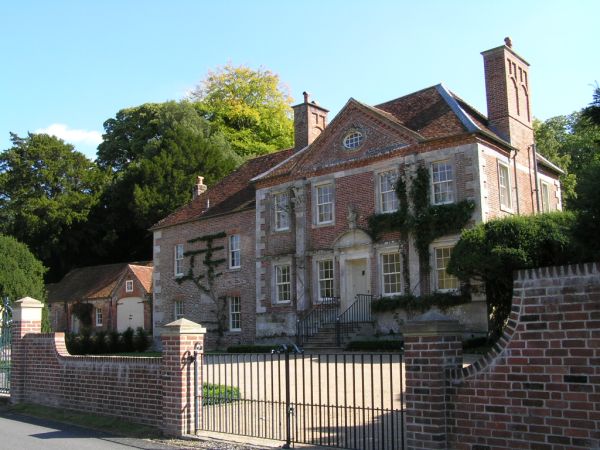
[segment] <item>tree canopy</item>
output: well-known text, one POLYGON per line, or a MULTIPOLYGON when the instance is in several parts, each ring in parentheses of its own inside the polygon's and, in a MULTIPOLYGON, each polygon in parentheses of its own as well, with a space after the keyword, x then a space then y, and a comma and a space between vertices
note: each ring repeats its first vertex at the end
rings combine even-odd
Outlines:
POLYGON ((211 185, 233 170, 242 161, 232 150, 225 138, 218 130, 199 115, 196 109, 189 101, 146 104, 117 113, 116 118, 105 122, 108 126, 105 141, 100 147, 98 163, 112 171, 112 182, 103 196, 102 209, 97 211, 108 231, 103 240, 110 246, 113 260, 151 259, 151 242, 148 228, 191 199, 192 188, 198 175, 204 176, 207 184, 211 185))
POLYGON ((25 139, 11 133, 12 147, 0 153, 0 232, 10 235, 27 244, 33 253, 47 266, 51 268, 50 277, 58 273, 62 273, 75 263, 78 253, 84 249, 67 245, 87 222, 91 210, 97 203, 105 184, 105 177, 95 164, 62 140, 45 134, 29 134, 25 139))
POLYGON ((0 234, 0 297, 7 296, 14 301, 27 296, 34 298, 41 301, 45 301, 44 279, 43 277, 46 269, 40 261, 31 253, 26 245, 18 241, 13 237, 0 234))
POLYGON ((569 115, 553 117, 543 122, 534 121, 534 128, 538 151, 560 167, 567 173, 561 177, 563 195, 566 205, 570 208, 575 207, 574 201, 576 197, 576 186, 579 179, 591 163, 600 158, 600 127, 594 123, 580 112, 576 112, 569 115))
POLYGON ((245 66, 235 66, 228 64, 209 73, 197 88, 191 92, 190 99, 195 102, 200 114, 217 127, 224 135, 236 153, 245 158, 264 154, 291 146, 293 142, 293 122, 291 116, 291 97, 277 75, 268 70, 260 69, 254 70, 245 66))

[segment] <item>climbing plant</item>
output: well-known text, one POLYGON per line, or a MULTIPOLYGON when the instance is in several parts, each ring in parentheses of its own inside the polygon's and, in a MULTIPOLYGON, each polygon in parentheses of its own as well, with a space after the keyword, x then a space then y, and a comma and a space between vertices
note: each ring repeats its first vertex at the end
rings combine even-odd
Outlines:
POLYGON ((397 180, 395 189, 399 202, 398 210, 392 213, 376 214, 370 216, 368 220, 369 232, 374 241, 379 240, 383 232, 398 231, 401 237, 401 252, 403 263, 403 275, 407 294, 411 292, 408 269, 408 235, 413 234, 419 258, 420 278, 422 279, 430 273, 429 256, 429 246, 437 238, 460 231, 468 222, 476 205, 470 200, 464 200, 450 204, 432 205, 430 199, 430 176, 427 168, 421 165, 417 168, 415 175, 409 179, 408 174, 401 174, 397 180))
POLYGON ((216 305, 216 323, 219 336, 222 336, 226 326, 225 297, 218 296, 216 288, 216 279, 221 276, 223 272, 218 272, 219 266, 226 262, 226 258, 215 258, 215 252, 225 250, 223 245, 214 245, 214 241, 226 237, 226 232, 221 232, 194 238, 187 241, 191 245, 199 242, 205 244, 205 248, 195 250, 191 250, 184 252, 184 256, 189 258, 188 270, 186 274, 175 280, 180 284, 189 280, 216 305), (197 259, 201 258, 200 263, 205 269, 196 274, 197 259))
POLYGON ((72 305, 71 310, 72 314, 76 316, 79 321, 80 321, 82 328, 90 328, 92 325, 92 317, 93 305, 90 303, 85 303, 77 302, 72 305))

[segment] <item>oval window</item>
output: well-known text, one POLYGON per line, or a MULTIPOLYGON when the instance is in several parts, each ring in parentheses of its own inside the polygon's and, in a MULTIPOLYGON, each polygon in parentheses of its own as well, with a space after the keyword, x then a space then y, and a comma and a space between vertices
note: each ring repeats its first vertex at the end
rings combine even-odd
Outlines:
POLYGON ((344 147, 348 149, 354 149, 359 147, 362 143, 364 139, 364 134, 359 131, 354 130, 350 132, 344 137, 343 142, 344 147))

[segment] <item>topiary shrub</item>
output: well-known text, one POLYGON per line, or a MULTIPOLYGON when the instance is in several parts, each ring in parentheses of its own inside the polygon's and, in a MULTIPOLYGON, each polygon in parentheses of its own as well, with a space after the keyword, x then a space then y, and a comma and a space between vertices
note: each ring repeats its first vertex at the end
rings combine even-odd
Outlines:
POLYGON ((100 330, 94 335, 93 342, 93 354, 103 354, 108 352, 108 348, 107 333, 105 330, 100 330))
POLYGON ((122 345, 121 350, 123 352, 135 352, 134 337, 135 332, 130 326, 121 334, 121 341, 122 345))
POLYGON ((573 232, 576 219, 574 214, 565 211, 531 216, 519 216, 493 220, 479 225, 463 232, 459 241, 453 249, 447 271, 456 276, 465 283, 468 288, 472 288, 471 281, 481 283, 486 295, 488 308, 490 336, 495 340, 500 336, 511 309, 513 286, 513 272, 520 269, 569 264, 580 260, 573 232))
POLYGON ((142 327, 138 327, 135 334, 134 341, 134 347, 137 352, 145 352, 150 347, 150 343, 149 333, 142 327))

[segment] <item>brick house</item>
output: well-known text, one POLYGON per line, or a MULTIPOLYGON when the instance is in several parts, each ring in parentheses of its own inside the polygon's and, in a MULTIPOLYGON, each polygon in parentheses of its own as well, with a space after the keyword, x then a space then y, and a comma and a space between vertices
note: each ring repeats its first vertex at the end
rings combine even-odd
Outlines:
MULTIPOLYGON (((218 344, 210 336, 219 327, 219 345, 294 337, 297 319, 328 298, 338 298, 343 310, 351 305, 358 294, 370 294, 377 297, 411 293, 417 295, 456 289, 459 282, 444 271, 452 248, 460 236, 458 232, 432 241, 429 247, 429 273, 422 271, 413 235, 403 240, 399 232, 387 232, 376 241, 368 231, 368 218, 374 214, 393 213, 399 208, 394 186, 400 175, 410 182, 419 167, 429 170, 431 204, 451 204, 470 199, 475 206, 469 225, 512 214, 528 214, 561 209, 560 169, 535 152, 530 101, 529 64, 514 51, 508 38, 502 46, 483 52, 488 113, 486 117, 440 84, 371 107, 351 98, 329 124, 326 110, 304 94, 304 102, 294 106, 295 147, 251 160, 208 190, 200 177, 192 201, 154 226, 154 330, 183 315, 208 327, 208 347, 218 344), (225 233, 214 240, 215 254, 226 262, 212 288, 223 304, 209 300, 190 280, 182 281, 189 269, 190 255, 206 247, 201 237, 225 233), (220 329, 215 318, 220 307, 223 313, 220 329)), ((487 325, 485 301, 480 299, 453 311, 469 332, 485 332, 487 325)))
POLYGON ((121 332, 130 327, 134 329, 141 327, 147 330, 152 329, 152 263, 119 263, 79 268, 71 270, 60 282, 47 286, 50 317, 53 330, 77 332, 81 329, 81 323, 73 312, 73 305, 78 303, 91 304, 91 327, 93 331, 105 330, 109 331, 116 330, 121 332))

